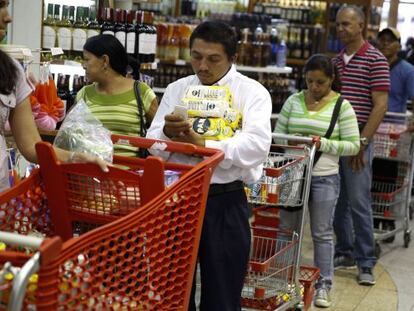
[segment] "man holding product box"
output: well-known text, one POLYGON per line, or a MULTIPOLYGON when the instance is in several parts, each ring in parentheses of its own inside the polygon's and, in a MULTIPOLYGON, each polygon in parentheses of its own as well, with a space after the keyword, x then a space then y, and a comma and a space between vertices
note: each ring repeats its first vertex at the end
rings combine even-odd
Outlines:
MULTIPOLYGON (((248 219, 248 208, 243 183, 253 183, 259 179, 262 173, 262 165, 268 154, 271 142, 271 99, 267 90, 259 83, 237 72, 235 67, 237 39, 233 30, 225 23, 208 21, 201 24, 195 29, 190 38, 191 64, 195 74, 176 81, 168 86, 146 137, 192 143, 197 145, 220 149, 224 152, 225 158, 216 169, 212 178, 207 204, 199 250, 199 257, 201 273, 201 297, 200 310, 241 310, 240 299, 250 251, 250 229, 248 219)), ((194 299, 190 303, 190 310, 196 310, 194 299)))

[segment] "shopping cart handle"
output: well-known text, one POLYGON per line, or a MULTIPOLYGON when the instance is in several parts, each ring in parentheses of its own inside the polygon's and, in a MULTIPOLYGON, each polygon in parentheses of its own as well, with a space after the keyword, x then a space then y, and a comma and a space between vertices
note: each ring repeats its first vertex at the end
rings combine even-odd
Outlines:
POLYGON ((142 148, 177 153, 182 153, 191 155, 208 156, 212 156, 218 153, 216 149, 197 146, 189 143, 176 142, 146 138, 139 137, 133 136, 135 137, 124 135, 112 134, 111 137, 114 144, 127 145, 142 148))
POLYGON ((317 139, 318 138, 313 137, 309 137, 293 135, 277 133, 272 133, 272 135, 273 139, 284 140, 300 143, 315 143, 317 139))
POLYGON ((7 245, 19 246, 28 247, 36 249, 39 249, 44 239, 42 238, 32 236, 22 235, 19 234, 2 231, 0 231, 0 241, 4 242, 7 245))

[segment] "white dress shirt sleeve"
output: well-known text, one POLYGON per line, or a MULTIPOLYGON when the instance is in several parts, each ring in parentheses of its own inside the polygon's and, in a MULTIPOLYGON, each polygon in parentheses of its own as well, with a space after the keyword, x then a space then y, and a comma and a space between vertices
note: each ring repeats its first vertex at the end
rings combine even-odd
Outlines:
POLYGON ((234 166, 245 169, 256 167, 264 162, 268 154, 271 142, 271 128, 270 119, 272 106, 269 93, 260 84, 260 88, 255 91, 251 90, 250 94, 245 92, 243 100, 245 101, 244 108, 242 112, 243 118, 242 130, 236 133, 233 137, 220 141, 206 140, 206 147, 216 148, 221 150, 225 153, 225 158, 219 165, 222 169, 227 169, 234 166))

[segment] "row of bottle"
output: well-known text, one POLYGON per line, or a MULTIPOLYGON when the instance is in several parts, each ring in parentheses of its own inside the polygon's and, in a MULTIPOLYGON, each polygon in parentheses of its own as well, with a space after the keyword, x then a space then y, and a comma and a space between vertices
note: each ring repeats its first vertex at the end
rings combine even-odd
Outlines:
POLYGON ((157 45, 157 28, 153 25, 154 17, 154 13, 152 12, 128 10, 105 8, 105 13, 103 22, 101 28, 101 33, 113 35, 122 43, 129 55, 137 58, 142 63, 150 63, 155 61, 155 57, 157 45))
POLYGON ((189 66, 178 66, 165 64, 161 64, 158 68, 154 75, 154 85, 157 87, 164 88, 168 86, 168 84, 169 84, 181 78, 194 74, 193 69, 189 66))
POLYGON ((204 18, 208 17, 212 14, 218 13, 231 14, 237 11, 241 11, 245 10, 245 6, 243 5, 242 1, 228 0, 219 0, 215 1, 207 0, 182 0, 181 3, 181 14, 183 15, 194 16, 198 18, 204 18))
POLYGON ((68 58, 70 55, 72 59, 80 60, 82 56, 83 45, 87 38, 95 35, 99 33, 99 28, 96 21, 96 12, 95 7, 84 7, 78 6, 76 9, 76 21, 75 18, 75 6, 62 5, 62 16, 60 11, 61 5, 49 3, 47 9, 47 15, 43 22, 42 35, 42 49, 50 49, 56 47, 61 47, 65 54, 60 57, 62 58, 68 58))
POLYGON ((260 25, 255 29, 254 37, 248 28, 242 29, 240 39, 238 42, 237 51, 238 56, 237 61, 239 65, 263 67, 270 65, 281 67, 286 67, 287 48, 284 40, 279 40, 278 34, 276 28, 272 28, 271 33, 264 33, 260 25))
POLYGON ((77 93, 82 87, 88 84, 84 76, 79 75, 75 74, 73 77, 73 81, 70 84, 71 75, 59 73, 57 76, 56 84, 57 92, 58 97, 65 103, 66 114, 75 103, 77 93), (70 85, 72 84, 72 88, 70 85))
POLYGON ((279 0, 277 1, 258 1, 255 5, 253 11, 258 14, 267 14, 279 19, 283 19, 291 23, 306 24, 324 24, 325 17, 326 3, 322 1, 300 0, 279 0))
POLYGON ((278 74, 263 74, 257 79, 269 92, 271 96, 272 102, 272 113, 280 113, 282 107, 287 98, 292 94, 291 83, 292 80, 287 76, 278 74))
POLYGON ((195 25, 186 24, 166 23, 159 23, 156 25, 157 31, 157 57, 161 60, 174 61, 180 59, 186 61, 190 61, 190 50, 189 43, 190 37, 195 25))
POLYGON ((103 8, 97 16, 95 6, 89 7, 91 8, 78 6, 76 9, 76 21, 74 16, 75 6, 62 5, 62 17, 60 18, 60 4, 48 4, 47 15, 43 22, 42 49, 50 49, 54 47, 61 47, 64 52, 62 59, 70 58, 78 61, 82 61, 83 46, 88 38, 97 35, 101 33, 114 35, 122 44, 125 48, 128 54, 138 59, 141 63, 154 62, 157 42, 157 32, 153 22, 153 13, 150 12, 107 8, 103 8))

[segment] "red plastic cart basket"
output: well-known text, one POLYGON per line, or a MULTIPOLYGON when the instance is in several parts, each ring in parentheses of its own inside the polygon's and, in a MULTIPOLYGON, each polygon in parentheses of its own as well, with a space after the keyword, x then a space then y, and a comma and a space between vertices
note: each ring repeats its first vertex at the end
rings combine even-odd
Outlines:
MULTIPOLYGON (((47 195, 51 219, 55 227, 55 232, 65 240, 71 238, 74 233, 79 235, 101 225, 112 221, 131 212, 150 201, 165 190, 165 173, 169 171, 181 176, 191 170, 193 166, 180 163, 167 162, 158 157, 151 156, 145 159, 118 156, 114 156, 114 164, 123 168, 111 167, 109 173, 102 172, 96 165, 86 166, 82 164, 64 163, 59 162, 47 143, 42 143, 36 147, 45 191, 47 195)), ((197 147, 193 145, 180 143, 156 141, 148 139, 118 135, 113 135, 113 142, 125 144, 137 147, 162 149, 166 151, 198 156, 196 157, 210 156, 215 153, 210 149, 197 147)))
MULTIPOLYGON (((191 145, 136 138, 122 137, 128 141, 148 148, 157 144, 172 152, 180 152, 200 157, 200 162, 194 166, 166 162, 156 157, 131 161, 131 167, 136 164, 145 166, 142 175, 111 167, 109 174, 102 172, 92 164, 55 164, 67 175, 57 180, 54 176, 62 172, 48 171, 51 175, 42 174, 46 190, 50 185, 50 180, 54 180, 58 191, 55 198, 48 196, 51 216, 53 220, 52 204, 57 204, 60 198, 61 207, 75 193, 82 194, 84 182, 90 178, 88 174, 95 175, 99 185, 106 182, 106 177, 111 180, 111 187, 118 190, 118 183, 122 183, 121 188, 129 187, 134 176, 136 185, 149 188, 146 198, 140 187, 140 206, 125 216, 120 215, 110 222, 77 237, 68 239, 55 259, 40 268, 35 301, 25 300, 25 306, 32 304, 36 306, 37 310, 107 309, 154 310, 186 310, 188 306, 202 224, 211 176, 214 168, 223 159, 223 152, 214 149, 202 148, 191 145), (164 189, 164 169, 168 168, 181 168, 182 172, 180 179, 168 188, 164 189), (65 188, 72 184, 71 175, 81 176, 73 188, 65 188), (57 184, 64 182, 64 187, 57 184)), ((54 158, 50 145, 41 142, 37 147, 39 158, 43 163, 54 158)), ((24 257, 30 259, 30 255, 6 256, 8 251, 0 252, 0 262, 5 257, 15 265, 21 264, 24 257)), ((27 197, 25 190, 5 202, 1 196, 0 201, 13 206, 15 200, 22 194, 27 197)), ((112 215, 96 214, 98 219, 112 215)), ((35 174, 32 180, 39 177, 35 174)))

